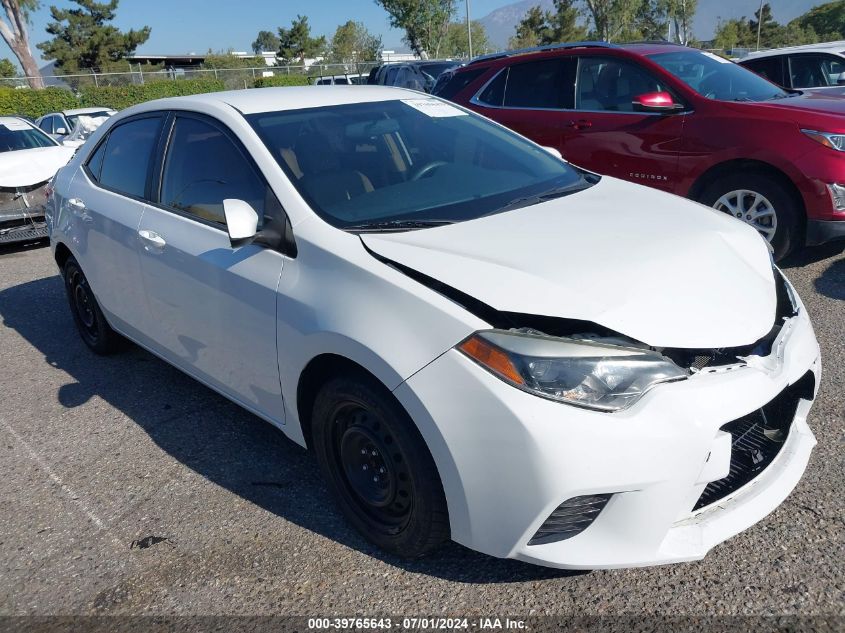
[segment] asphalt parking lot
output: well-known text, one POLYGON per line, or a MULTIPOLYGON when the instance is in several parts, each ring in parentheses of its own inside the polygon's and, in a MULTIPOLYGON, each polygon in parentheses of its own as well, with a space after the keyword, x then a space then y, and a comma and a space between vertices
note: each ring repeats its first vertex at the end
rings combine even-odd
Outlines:
POLYGON ((0 250, 0 388, 0 615, 71 614, 275 614, 322 615, 657 614, 680 615, 765 614, 845 615, 845 540, 843 534, 845 371, 845 256, 842 245, 807 250, 785 266, 811 314, 822 349, 825 377, 809 421, 819 441, 806 474, 790 498, 764 521, 712 551, 704 561, 666 567, 573 574, 490 558, 451 544, 424 561, 409 562, 385 556, 355 534, 334 509, 311 457, 279 432, 149 354, 134 347, 117 357, 99 358, 90 353, 76 334, 50 250, 42 246, 0 250))

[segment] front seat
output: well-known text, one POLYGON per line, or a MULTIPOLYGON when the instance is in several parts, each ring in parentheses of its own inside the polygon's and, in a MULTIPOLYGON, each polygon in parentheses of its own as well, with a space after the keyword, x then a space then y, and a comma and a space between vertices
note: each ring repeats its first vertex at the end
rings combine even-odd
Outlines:
POLYGON ((300 182, 311 198, 321 207, 331 207, 341 202, 357 197, 374 190, 370 180, 360 172, 343 166, 338 154, 324 136, 316 132, 303 134, 297 141, 295 151, 303 175, 300 182))

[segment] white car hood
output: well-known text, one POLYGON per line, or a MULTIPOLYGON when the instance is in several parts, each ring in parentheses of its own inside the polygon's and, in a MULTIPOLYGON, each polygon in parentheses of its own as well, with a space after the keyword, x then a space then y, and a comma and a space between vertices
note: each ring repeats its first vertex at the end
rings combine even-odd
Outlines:
POLYGON ((0 153, 0 187, 26 187, 49 180, 62 167, 70 160, 76 150, 72 147, 52 146, 48 147, 13 151, 0 153))
POLYGON ((598 184, 582 192, 526 208, 442 227, 396 233, 366 233, 360 237, 371 251, 453 287, 500 311, 591 321, 655 347, 714 348, 748 345, 765 336, 773 326, 776 308, 774 278, 767 245, 754 229, 738 220, 682 198, 605 176, 598 184))

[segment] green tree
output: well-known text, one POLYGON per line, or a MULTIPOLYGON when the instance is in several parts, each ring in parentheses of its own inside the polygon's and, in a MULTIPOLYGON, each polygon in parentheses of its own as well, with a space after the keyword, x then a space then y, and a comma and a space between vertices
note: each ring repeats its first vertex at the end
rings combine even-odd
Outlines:
POLYGON ((278 57, 288 63, 294 62, 303 63, 305 59, 318 57, 325 52, 326 40, 325 36, 312 37, 310 27, 307 16, 298 15, 296 19, 292 20, 291 27, 287 29, 283 27, 278 27, 279 46, 278 57))
POLYGON ((845 38, 845 0, 838 0, 817 6, 793 21, 804 30, 810 28, 820 37, 821 41, 828 41, 845 38))
MULTIPOLYGON (((442 57, 461 58, 469 58, 469 41, 466 22, 450 22, 440 53, 442 57)), ((471 25, 472 51, 474 56, 488 53, 492 49, 484 26, 478 21, 472 20, 471 25)))
POLYGON ((532 7, 516 27, 516 32, 509 42, 509 47, 514 49, 563 42, 569 42, 583 40, 587 34, 586 28, 578 23, 579 12, 573 0, 555 0, 554 11, 543 12, 539 6, 532 7))
POLYGON ((759 47, 768 48, 772 46, 772 43, 778 39, 781 27, 774 19, 772 13, 770 4, 764 3, 761 8, 754 12, 755 19, 749 19, 749 27, 755 38, 755 48, 759 41, 759 47), (758 26, 759 28, 759 39, 758 36, 758 26))
POLYGON ((376 4, 382 6, 388 13, 391 26, 405 30, 405 41, 414 52, 424 58, 441 56, 441 47, 445 40, 449 29, 449 25, 456 9, 456 0, 375 0, 376 4))
POLYGON ((619 35, 620 39, 635 40, 659 40, 665 38, 669 26, 668 5, 665 0, 643 0, 637 9, 629 26, 619 35))
POLYGON ((0 78, 12 78, 18 76, 18 71, 17 67, 10 59, 6 58, 0 58, 0 78))
POLYGON ((209 51, 202 64, 203 68, 210 69, 231 69, 258 68, 266 65, 262 57, 242 57, 234 55, 229 51, 214 53, 209 51))
POLYGON ((683 45, 689 45, 693 38, 692 29, 692 25, 697 7, 697 0, 660 0, 665 7, 667 17, 671 24, 672 28, 672 40, 683 45))
POLYGON ((749 48, 755 45, 756 39, 756 33, 752 33, 747 19, 744 17, 740 19, 720 20, 719 19, 714 37, 714 47, 721 50, 729 51, 735 48, 749 48))
POLYGON ((368 31, 362 22, 351 21, 339 26, 331 40, 329 48, 329 58, 330 62, 352 65, 363 62, 378 60, 382 47, 381 37, 373 34, 368 31))
POLYGON ((71 72, 82 69, 101 71, 108 69, 111 65, 134 53, 137 47, 147 41, 150 35, 150 27, 145 26, 140 29, 122 32, 110 23, 115 17, 118 0, 102 3, 91 0, 72 0, 79 8, 61 9, 51 5, 50 10, 53 21, 47 27, 47 32, 55 37, 37 45, 47 59, 55 60, 57 67, 67 72, 71 72))
POLYGON ((44 84, 39 68, 30 48, 27 29, 30 13, 39 6, 38 0, 1 0, 5 14, 5 20, 0 17, 0 33, 6 43, 18 59, 31 88, 43 88, 44 84))
POLYGON ((635 18, 641 7, 643 0, 584 0, 593 26, 591 35, 597 39, 609 42, 617 38, 631 28, 635 18))
POLYGON ((280 41, 278 37, 270 31, 262 30, 257 35, 256 40, 252 43, 251 48, 257 56, 263 52, 271 52, 278 51, 280 46, 280 41))

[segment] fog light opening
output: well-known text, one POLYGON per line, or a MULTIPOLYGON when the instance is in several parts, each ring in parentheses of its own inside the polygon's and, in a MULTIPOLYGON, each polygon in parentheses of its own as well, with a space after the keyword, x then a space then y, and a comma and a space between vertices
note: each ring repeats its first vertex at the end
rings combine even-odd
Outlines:
POLYGON ((834 211, 845 213, 845 184, 832 183, 834 184, 826 184, 831 197, 834 211))
POLYGON ((573 537, 584 531, 594 522, 606 505, 613 493, 573 497, 560 504, 545 521, 528 543, 528 545, 538 545, 565 540, 573 537))

